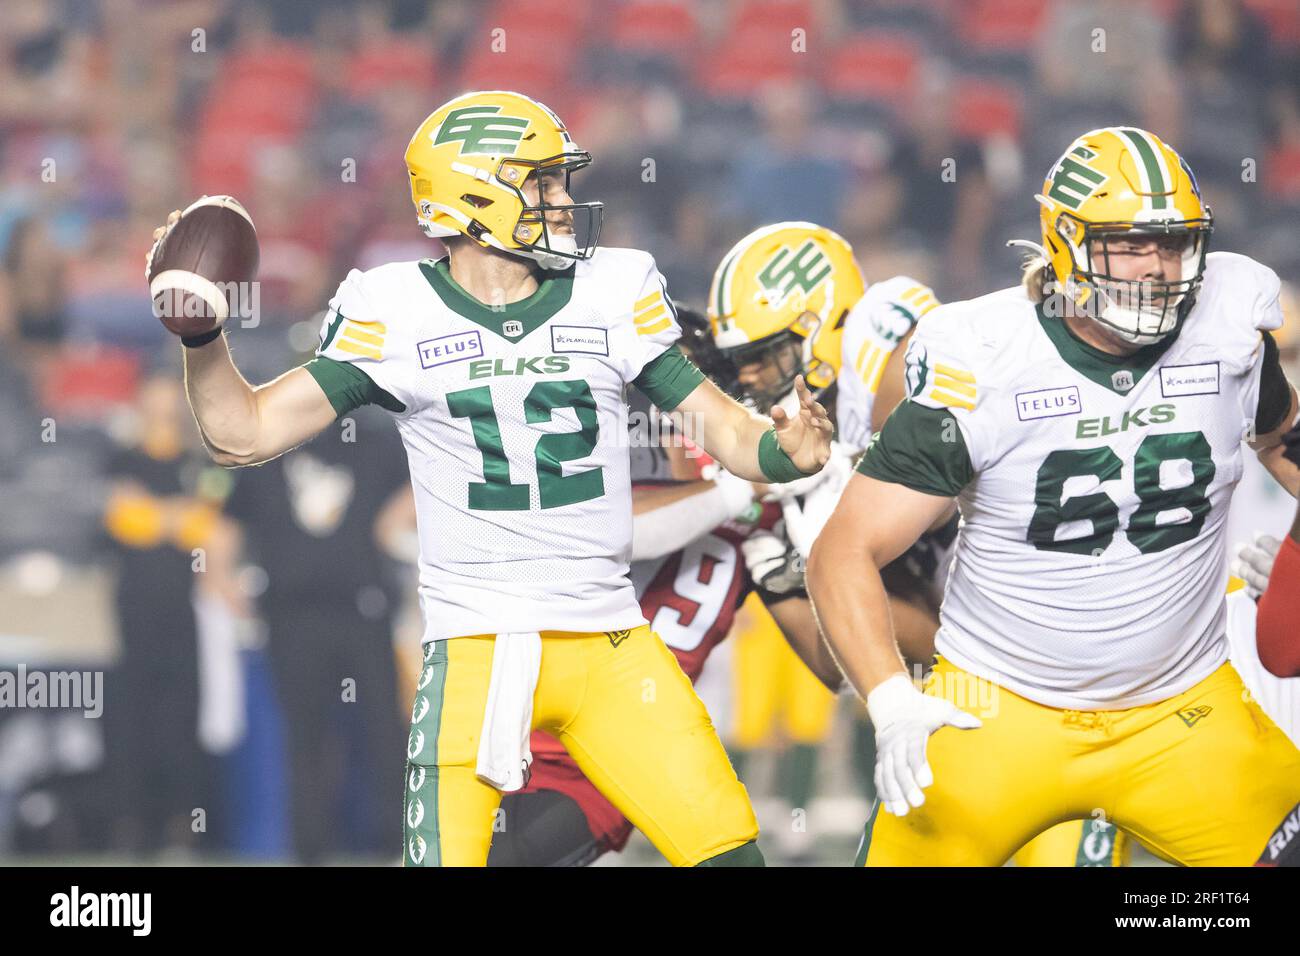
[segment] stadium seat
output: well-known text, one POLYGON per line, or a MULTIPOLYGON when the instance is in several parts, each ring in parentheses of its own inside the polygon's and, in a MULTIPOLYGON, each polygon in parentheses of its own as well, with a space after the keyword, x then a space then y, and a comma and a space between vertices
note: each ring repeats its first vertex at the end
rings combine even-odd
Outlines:
POLYGON ((1291 204, 1300 204, 1300 144, 1292 144, 1277 146, 1266 158, 1263 178, 1268 194, 1272 197, 1291 204))
POLYGON ((806 56, 791 53, 788 36, 774 43, 772 36, 767 36, 764 43, 758 44, 744 37, 731 38, 701 57, 695 75, 696 84, 707 93, 721 99, 751 98, 767 83, 795 78, 805 73, 807 69, 806 56))
POLYGON ((806 0, 752 0, 737 6, 735 20, 729 25, 729 32, 735 35, 747 33, 760 34, 782 34, 788 38, 791 30, 798 27, 809 28, 815 19, 814 5, 806 0))
POLYGON ((690 55, 698 44, 698 25, 691 7, 682 0, 633 0, 618 5, 614 13, 609 36, 610 45, 619 51, 640 56, 680 59, 690 55))
POLYGON ((351 57, 346 65, 347 91, 358 99, 396 85, 411 86, 431 90, 436 83, 437 73, 433 52, 426 43, 401 41, 364 47, 351 57))
POLYGON ((841 99, 884 103, 895 107, 904 105, 914 88, 920 65, 920 52, 916 43, 906 35, 873 31, 852 37, 838 46, 826 61, 822 74, 825 87, 830 94, 841 99))
POLYGON ((961 137, 979 139, 1001 134, 1019 142, 1022 126, 1024 105, 1023 96, 1018 88, 977 77, 961 77, 956 84, 953 111, 955 130, 961 137))
POLYGON ((1294 0, 1245 0, 1245 7, 1265 21, 1269 29, 1270 40, 1288 48, 1300 48, 1300 5, 1294 0))
POLYGON ((567 46, 581 39, 591 17, 593 6, 590 0, 499 0, 485 12, 481 22, 488 31, 499 27, 506 30, 507 43, 513 39, 515 32, 526 32, 545 35, 555 42, 567 46))
POLYGON ((963 46, 988 51, 1025 51, 1032 47, 1043 24, 1049 5, 1040 0, 971 0, 957 7, 954 29, 963 46))

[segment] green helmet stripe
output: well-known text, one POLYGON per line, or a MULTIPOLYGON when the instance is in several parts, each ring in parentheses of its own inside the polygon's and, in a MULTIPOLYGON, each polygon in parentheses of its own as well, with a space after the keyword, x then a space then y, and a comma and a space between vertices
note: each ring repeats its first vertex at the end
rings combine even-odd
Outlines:
POLYGON ((1163 176, 1155 147, 1140 130, 1121 127, 1119 131, 1132 143, 1145 171, 1149 184, 1151 209, 1167 209, 1168 198, 1165 194, 1169 189, 1163 176))
POLYGON ((734 250, 723 263, 718 274, 716 304, 715 302, 716 314, 721 317, 727 314, 725 305, 727 300, 726 289, 731 270, 739 256, 739 252, 734 250))

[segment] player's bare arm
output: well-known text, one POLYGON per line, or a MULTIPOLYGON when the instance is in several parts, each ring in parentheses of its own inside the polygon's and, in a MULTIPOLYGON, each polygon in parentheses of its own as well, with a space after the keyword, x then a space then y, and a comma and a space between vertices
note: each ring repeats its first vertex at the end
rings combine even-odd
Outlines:
POLYGON ((235 366, 224 338, 219 338, 206 345, 185 350, 185 388, 205 445, 214 461, 229 468, 264 463, 311 439, 335 420, 337 414, 315 379, 303 367, 292 369, 269 383, 254 387, 246 381, 235 366))
POLYGON ((901 817, 925 802, 923 790, 935 781, 926 754, 929 736, 942 726, 977 729, 982 722, 944 699, 920 694, 906 673, 893 632, 888 599, 879 570, 904 552, 950 506, 948 497, 930 495, 855 473, 811 553, 806 582, 822 631, 848 681, 865 699, 876 731, 877 753, 874 779, 887 812, 901 817))
POLYGON ((807 585, 820 626, 830 648, 851 685, 864 698, 878 685, 894 675, 906 673, 893 631, 888 599, 879 570, 899 556, 950 508, 951 499, 926 494, 856 473, 846 488, 836 508, 813 547, 807 570, 807 585))
POLYGON ((760 482, 773 480, 773 476, 763 469, 760 445, 766 432, 774 429, 778 449, 805 475, 818 472, 829 458, 833 427, 826 409, 814 399, 800 375, 795 384, 799 399, 798 413, 790 416, 783 408, 773 407, 771 419, 756 414, 725 394, 710 381, 704 380, 675 409, 701 424, 701 446, 730 473, 751 481, 760 482))
POLYGON ((1294 497, 1300 497, 1300 467, 1284 454, 1283 438, 1291 428, 1300 412, 1300 406, 1294 386, 1288 386, 1290 390, 1290 406, 1279 427, 1263 435, 1258 436, 1250 445, 1255 450, 1260 461, 1280 485, 1294 497))
POLYGON ((790 596, 780 600, 763 599, 765 606, 781 630, 788 644, 806 667, 832 692, 838 692, 844 684, 844 677, 820 633, 811 603, 807 598, 790 596))

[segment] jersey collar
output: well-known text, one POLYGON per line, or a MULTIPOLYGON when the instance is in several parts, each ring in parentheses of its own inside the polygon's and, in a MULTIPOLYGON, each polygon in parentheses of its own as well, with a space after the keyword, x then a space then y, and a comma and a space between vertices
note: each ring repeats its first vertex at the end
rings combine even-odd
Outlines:
POLYGON ((436 260, 422 260, 419 264, 421 271, 435 292, 448 308, 467 319, 511 342, 518 342, 553 316, 569 302, 572 293, 573 271, 548 272, 536 291, 525 299, 497 306, 486 305, 469 293, 452 278, 449 270, 448 258, 436 260), (518 334, 507 334, 506 322, 515 323, 511 330, 518 334))
POLYGON ((1181 329, 1181 324, 1162 341, 1145 346, 1129 356, 1113 355, 1095 347, 1077 337, 1061 318, 1046 316, 1042 303, 1036 303, 1035 310, 1038 320, 1044 332, 1063 360, 1075 370, 1090 380, 1118 394, 1126 394, 1131 391, 1175 341, 1181 329), (1127 378, 1122 374, 1126 370, 1130 374, 1127 378))

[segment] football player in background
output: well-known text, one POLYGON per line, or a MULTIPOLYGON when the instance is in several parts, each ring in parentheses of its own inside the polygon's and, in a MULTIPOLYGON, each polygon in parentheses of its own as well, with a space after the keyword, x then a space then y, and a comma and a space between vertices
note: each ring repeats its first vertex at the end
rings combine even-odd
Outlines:
MULTIPOLYGON (((901 398, 903 381, 900 343, 906 342, 917 319, 938 304, 930 288, 903 275, 867 286, 848 243, 833 231, 809 222, 783 222, 759 228, 737 242, 716 268, 708 302, 715 341, 737 368, 736 394, 761 413, 796 401, 794 381, 801 374, 837 421, 831 460, 819 475, 772 490, 784 516, 781 527, 753 537, 747 547, 758 579, 803 595, 803 562, 851 473, 853 459, 869 443, 878 410, 888 411, 901 398)), ((778 647, 774 628, 761 624, 737 640, 737 733, 733 755, 743 775, 746 752, 766 744, 774 734, 776 718, 782 715, 787 746, 782 759, 783 798, 793 807, 806 806, 820 748, 831 726, 834 700, 778 647)), ((947 552, 956 534, 956 512, 884 572, 891 612, 905 658, 919 666, 929 665, 947 552)), ((864 788, 870 788, 872 732, 864 719, 854 724, 856 768, 864 788)))
POLYGON ((1280 440, 1296 413, 1295 393, 1283 375, 1269 331, 1281 323, 1274 272, 1242 255, 1206 252, 1213 221, 1189 168, 1173 150, 1146 131, 1125 127, 1094 130, 1075 141, 1049 173, 1040 201, 1044 246, 1021 286, 937 309, 919 323, 907 353, 907 396, 869 448, 812 553, 807 579, 823 631, 850 682, 866 698, 877 732, 877 805, 867 825, 859 860, 874 865, 999 865, 1032 836, 1058 821, 1087 818, 1096 810, 1161 856, 1182 864, 1253 864, 1276 822, 1300 799, 1300 752, 1248 696, 1227 658, 1223 527, 1245 440, 1293 495, 1300 484, 1300 469, 1281 458, 1280 440), (939 658, 924 694, 905 673, 891 631, 879 572, 957 498, 964 516, 935 639, 939 658))
MULTIPOLYGON (((1269 563, 1271 577, 1260 601, 1256 635, 1258 659, 1270 674, 1279 678, 1300 678, 1300 559, 1300 509, 1298 509, 1289 533, 1274 550, 1269 563)), ((1285 458, 1300 468, 1300 424, 1290 430, 1284 438, 1285 458)))
MULTIPOLYGON (((825 686, 837 690, 843 679, 821 640, 806 596, 771 592, 755 587, 743 554, 747 539, 781 521, 778 505, 757 503, 768 489, 720 471, 714 479, 701 478, 700 454, 681 433, 659 431, 658 411, 634 394, 628 432, 631 445, 634 514, 631 577, 644 615, 692 681, 697 680, 712 650, 731 632, 736 613, 748 594, 758 594, 782 629, 790 647, 825 686)), ((502 800, 501 817, 489 856, 489 866, 587 865, 605 853, 622 851, 634 827, 595 787, 560 743, 548 733, 535 731, 530 745, 534 756, 528 786, 502 800)), ((730 369, 713 344, 705 315, 679 306, 682 337, 678 346, 715 382, 726 383, 730 369)))
POLYGON ((523 786, 530 728, 555 732, 589 779, 676 865, 762 865, 753 810, 698 697, 674 658, 645 622, 627 573, 632 521, 628 457, 620 430, 624 388, 634 383, 656 406, 692 417, 701 447, 731 473, 751 481, 782 482, 817 472, 829 457, 831 424, 800 379, 800 407, 760 417, 724 395, 673 346, 679 336, 674 309, 651 257, 642 251, 596 247, 602 205, 571 200, 568 177, 591 161, 551 110, 521 94, 500 91, 465 94, 439 107, 417 128, 406 153, 413 202, 425 234, 443 239, 447 256, 350 272, 330 303, 316 359, 254 389, 238 374, 221 331, 184 340, 188 396, 209 452, 222 465, 264 463, 312 437, 353 408, 372 402, 393 413, 406 448, 417 501, 425 656, 408 739, 403 860, 406 865, 483 865, 501 795, 523 786), (647 680, 657 689, 652 702, 641 695, 647 680))

